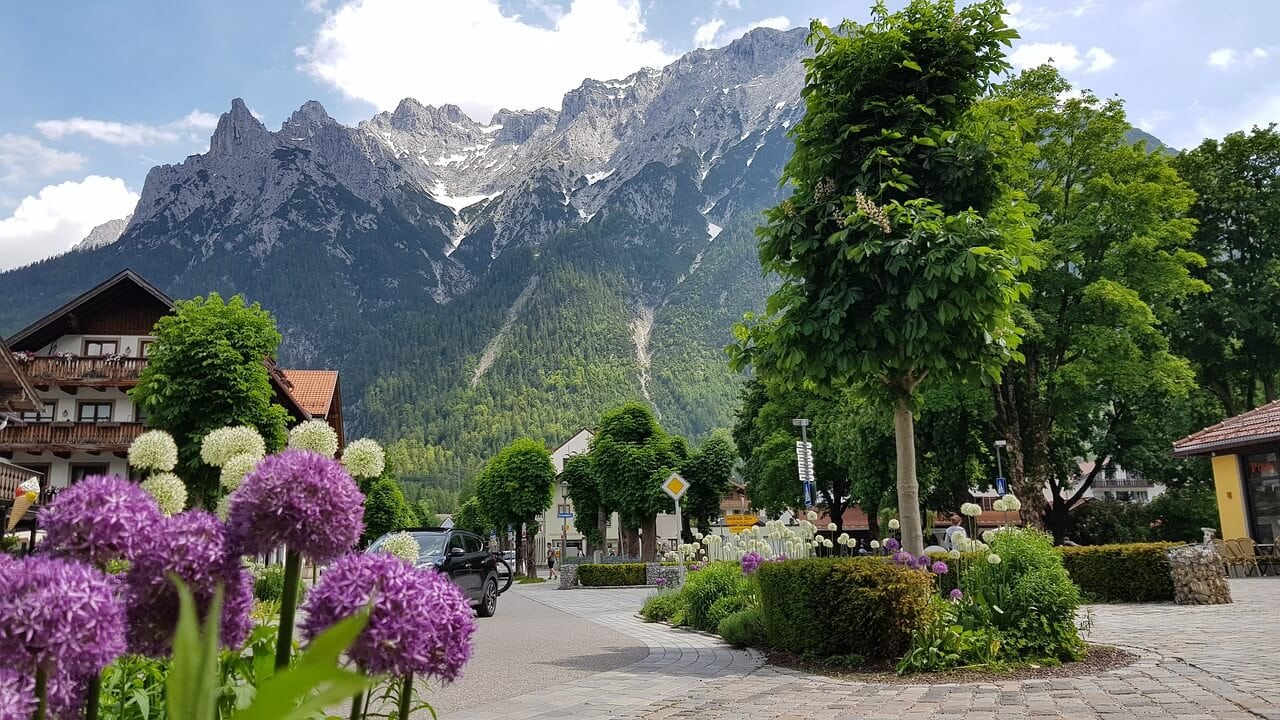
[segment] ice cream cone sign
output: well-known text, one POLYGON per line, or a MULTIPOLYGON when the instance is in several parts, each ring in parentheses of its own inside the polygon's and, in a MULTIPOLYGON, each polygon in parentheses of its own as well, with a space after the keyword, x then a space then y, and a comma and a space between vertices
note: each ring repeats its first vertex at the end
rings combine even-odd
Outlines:
POLYGON ((14 502, 8 520, 5 532, 12 532, 14 528, 38 498, 40 489, 39 481, 33 477, 20 484, 15 490, 14 502))

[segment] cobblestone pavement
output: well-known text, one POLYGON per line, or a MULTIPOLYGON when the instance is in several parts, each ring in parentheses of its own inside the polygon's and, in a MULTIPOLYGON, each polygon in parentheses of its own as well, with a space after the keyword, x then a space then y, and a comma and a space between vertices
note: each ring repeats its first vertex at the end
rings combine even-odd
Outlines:
POLYGON ((532 585, 527 596, 565 613, 594 622, 646 643, 650 655, 640 662, 514 698, 447 715, 446 720, 514 720, 518 718, 705 718, 872 720, 982 720, 1070 718, 1211 720, 1280 719, 1280 637, 1275 622, 1280 579, 1232 580, 1235 605, 1197 608, 1168 605, 1094 606, 1091 640, 1126 646, 1142 656, 1130 667, 1078 678, 941 685, 884 684, 843 681, 763 665, 759 654, 731 649, 712 637, 639 622, 633 615, 648 591, 620 590, 558 590, 532 585))

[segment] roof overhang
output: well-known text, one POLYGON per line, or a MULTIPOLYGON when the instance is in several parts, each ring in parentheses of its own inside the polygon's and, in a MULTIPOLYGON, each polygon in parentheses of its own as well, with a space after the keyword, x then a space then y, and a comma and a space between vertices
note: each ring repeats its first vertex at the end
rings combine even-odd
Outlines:
POLYGON ((9 346, 19 346, 44 332, 52 332, 55 337, 63 333, 50 330, 59 320, 91 303, 100 296, 125 282, 131 283, 171 311, 174 307, 174 300, 131 270, 125 269, 74 298, 62 306, 22 329, 7 340, 9 346))

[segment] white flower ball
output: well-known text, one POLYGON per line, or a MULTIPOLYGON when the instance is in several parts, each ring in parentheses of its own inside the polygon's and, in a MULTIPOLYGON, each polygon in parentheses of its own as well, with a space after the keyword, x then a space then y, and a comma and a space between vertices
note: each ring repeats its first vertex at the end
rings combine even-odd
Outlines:
POLYGON ((851 548, 855 548, 858 544, 858 540, 854 537, 850 537, 847 544, 851 548))
POLYGON ((182 480, 175 474, 168 472, 156 474, 143 481, 139 486, 155 499, 161 510, 167 517, 182 512, 185 507, 187 499, 187 490, 182 480))
POLYGON ((1005 512, 1007 508, 1003 500, 998 498, 992 505, 993 510, 997 512, 1005 512))
POLYGON ((827 525, 827 530, 830 531, 834 531, 837 529, 837 525, 833 522, 827 525))
POLYGON ((952 535, 953 541, 956 539, 964 539, 968 537, 967 532, 962 528, 957 528, 952 535))
POLYGON ((806 514, 806 519, 809 521, 816 521, 818 518, 818 514, 814 511, 808 511, 806 514))
POLYGON ((288 444, 290 448, 315 452, 329 458, 333 458, 336 454, 338 449, 338 440, 337 433, 324 420, 310 420, 299 424, 290 430, 288 444))
POLYGON ((367 438, 361 438, 347 445, 343 452, 342 463, 352 477, 357 478, 372 478, 380 476, 385 468, 385 454, 381 445, 374 440, 367 438))
POLYGON ((870 543, 871 548, 874 550, 877 550, 882 546, 878 540, 872 540, 870 543))
POLYGON ((241 454, 230 457, 222 467, 220 475, 220 484, 229 491, 233 491, 238 488, 246 475, 253 471, 261 458, 248 454, 241 454))
POLYGON ((998 565, 1003 561, 999 555, 993 553, 987 556, 987 562, 992 565, 998 565))
POLYGON ((972 517, 976 517, 981 514, 982 510, 981 506, 975 503, 965 503, 961 505, 961 513, 966 516, 972 517))
POLYGON ((961 558, 961 551, 958 549, 953 549, 948 553, 948 557, 953 560, 957 560, 961 558))
POLYGON ((406 532, 399 532, 388 537, 379 547, 379 551, 388 553, 401 558, 411 563, 416 563, 419 557, 420 549, 418 541, 410 534, 406 532))
POLYGON ((223 521, 227 521, 229 513, 229 495, 225 495, 216 503, 215 513, 218 518, 223 521))
POLYGON ((995 535, 994 530, 987 530, 982 533, 982 538, 984 542, 989 543, 991 542, 995 535))
POLYGON ((888 526, 890 530, 896 530, 900 529, 900 522, 897 518, 888 520, 888 526))
POLYGON ((1012 494, 1007 494, 1003 496, 1002 500, 1007 510, 1013 512, 1019 511, 1021 507, 1021 501, 1012 494))
POLYGON ((128 459, 130 466, 138 469, 162 472, 172 472, 178 463, 178 449, 172 436, 167 432, 160 430, 150 430, 142 434, 131 443, 128 452, 128 459))
POLYGON ((204 438, 201 445, 201 459, 205 464, 221 468, 233 456, 245 454, 260 459, 266 455, 265 441, 255 428, 245 426, 219 428, 208 433, 204 438))

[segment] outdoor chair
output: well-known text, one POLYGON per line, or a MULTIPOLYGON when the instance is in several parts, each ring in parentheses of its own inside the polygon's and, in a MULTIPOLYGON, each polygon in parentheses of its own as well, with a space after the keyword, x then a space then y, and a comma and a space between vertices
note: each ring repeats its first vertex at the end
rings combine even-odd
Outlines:
POLYGON ((1233 561, 1233 553, 1225 541, 1221 539, 1213 539, 1211 543, 1222 562, 1222 570, 1227 577, 1233 577, 1234 562, 1233 561))
POLYGON ((1258 560, 1256 543, 1251 538, 1238 538, 1227 541, 1228 547, 1232 549, 1236 562, 1244 571, 1247 578, 1252 573, 1260 577, 1262 573, 1258 560))

